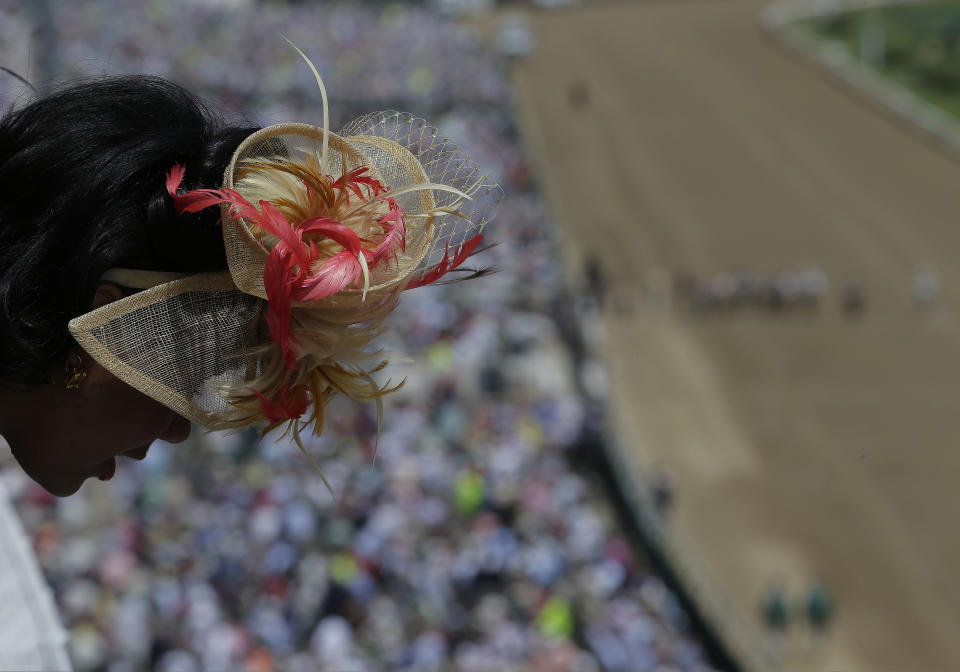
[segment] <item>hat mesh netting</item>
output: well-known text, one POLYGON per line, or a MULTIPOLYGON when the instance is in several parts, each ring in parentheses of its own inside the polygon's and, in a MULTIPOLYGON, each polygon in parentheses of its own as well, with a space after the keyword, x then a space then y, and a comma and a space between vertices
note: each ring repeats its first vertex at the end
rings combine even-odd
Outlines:
MULTIPOLYGON (((373 355, 368 346, 409 283, 444 264, 451 253, 482 231, 502 193, 464 152, 422 120, 405 113, 383 112, 363 116, 326 138, 328 145, 323 156, 324 129, 304 124, 282 124, 257 131, 238 147, 225 173, 223 188, 233 189, 254 204, 264 199, 276 205, 282 201, 271 190, 277 181, 264 164, 325 162, 326 172, 333 178, 359 168, 383 185, 405 214, 405 249, 398 248, 390 262, 370 268, 368 289, 357 283, 314 301, 293 301, 289 328, 299 347, 296 365, 286 372, 278 345, 271 339, 264 315, 269 304, 263 278, 269 254, 278 241, 224 205, 222 222, 229 272, 198 274, 157 285, 73 319, 68 327, 81 347, 118 378, 184 416, 212 430, 264 421, 264 414, 236 401, 256 390, 269 397, 285 392, 288 385, 306 386, 313 371, 322 371, 334 390, 349 394, 336 384, 338 372, 355 371, 373 355), (264 379, 270 372, 283 371, 285 386, 264 379)), ((307 189, 304 185, 289 180, 291 189, 307 189)))

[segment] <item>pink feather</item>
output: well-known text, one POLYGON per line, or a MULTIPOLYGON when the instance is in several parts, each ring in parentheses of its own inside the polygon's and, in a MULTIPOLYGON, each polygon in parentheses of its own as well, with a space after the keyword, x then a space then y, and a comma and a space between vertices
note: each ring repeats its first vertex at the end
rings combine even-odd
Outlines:
POLYGON ((309 271, 313 260, 310 256, 311 249, 304 246, 302 239, 302 233, 284 217, 280 211, 268 201, 260 200, 261 212, 255 217, 255 223, 258 227, 276 237, 283 243, 296 260, 300 267, 300 276, 309 271))
POLYGON ((271 423, 300 418, 306 411, 310 401, 306 386, 300 385, 289 391, 285 385, 276 396, 276 400, 272 401, 268 399, 259 391, 253 388, 246 388, 260 399, 261 411, 266 419, 271 423))
POLYGON ((220 203, 228 199, 223 192, 211 189, 197 189, 178 195, 177 193, 185 175, 185 167, 181 164, 175 164, 168 172, 166 178, 166 188, 168 193, 174 200, 175 207, 178 213, 189 212, 195 212, 220 203))
POLYGON ((185 193, 181 195, 174 196, 174 203, 178 213, 191 213, 198 212, 209 207, 217 205, 230 200, 224 193, 218 190, 208 189, 197 189, 185 193))
POLYGON ((412 289, 430 284, 437 281, 447 273, 457 268, 476 250, 483 238, 482 234, 478 234, 461 244, 456 254, 451 258, 448 244, 446 248, 444 259, 427 272, 417 276, 407 285, 406 289, 412 289))
POLYGON ((405 241, 406 231, 403 216, 405 212, 392 197, 387 199, 390 210, 378 223, 384 228, 385 236, 375 249, 373 256, 375 264, 383 260, 395 257, 397 245, 401 250, 405 251, 405 241))
MULTIPOLYGON (((335 181, 331 183, 331 187, 343 191, 352 192, 362 200, 368 200, 364 196, 362 191, 360 185, 366 186, 368 190, 368 196, 374 197, 389 190, 381 182, 369 176, 363 175, 368 171, 368 167, 358 167, 344 174, 335 181)), ((349 192, 345 201, 349 202, 349 192)))
POLYGON ((266 314, 266 319, 269 329, 269 336, 279 345, 288 369, 295 369, 297 356, 293 346, 294 340, 290 331, 291 303, 293 289, 290 276, 295 264, 295 258, 283 242, 278 242, 271 251, 266 261, 264 273, 264 285, 269 303, 266 314))
POLYGON ((321 234, 336 242, 356 257, 361 253, 361 238, 349 227, 331 218, 322 216, 307 219, 300 224, 300 233, 304 235, 309 234, 321 234))
POLYGON ((178 213, 188 212, 193 213, 226 202, 230 204, 231 211, 236 215, 255 220, 259 217, 259 213, 253 205, 239 193, 231 189, 218 190, 214 189, 196 189, 178 195, 177 193, 185 175, 185 167, 181 164, 175 164, 168 172, 166 178, 166 188, 168 193, 174 200, 174 204, 178 213))
POLYGON ((225 189, 221 192, 224 197, 224 202, 230 203, 230 209, 234 216, 238 216, 255 222, 261 215, 254 205, 239 193, 231 189, 225 189))
POLYGON ((299 301, 314 301, 338 293, 356 281, 363 272, 358 259, 346 250, 331 257, 324 262, 313 276, 308 279, 302 281, 295 298, 299 301))
POLYGON ((177 197, 177 192, 185 174, 185 166, 182 164, 175 164, 168 172, 166 176, 166 188, 168 193, 175 198, 177 197))

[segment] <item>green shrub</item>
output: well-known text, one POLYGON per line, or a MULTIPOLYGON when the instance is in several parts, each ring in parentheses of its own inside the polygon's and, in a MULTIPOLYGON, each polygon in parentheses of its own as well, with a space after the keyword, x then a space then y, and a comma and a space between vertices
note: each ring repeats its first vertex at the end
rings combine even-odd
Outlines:
POLYGON ((822 38, 842 41, 856 58, 860 55, 861 39, 865 26, 872 25, 882 28, 884 36, 883 69, 886 74, 915 90, 918 94, 955 113, 960 112, 960 3, 955 0, 938 0, 929 2, 894 6, 836 14, 808 23, 806 27, 822 38))

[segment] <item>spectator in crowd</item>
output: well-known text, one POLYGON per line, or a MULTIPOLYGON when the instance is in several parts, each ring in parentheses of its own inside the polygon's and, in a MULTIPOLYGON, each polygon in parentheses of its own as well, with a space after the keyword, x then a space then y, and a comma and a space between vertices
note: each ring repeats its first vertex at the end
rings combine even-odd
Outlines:
POLYGON ((815 649, 821 644, 835 616, 835 601, 830 590, 823 582, 815 581, 809 586, 803 606, 804 614, 811 631, 811 641, 815 649))
POLYGON ((763 622, 770 636, 773 650, 777 655, 781 655, 786 641, 786 635, 790 620, 790 610, 786 590, 782 585, 777 584, 768 588, 761 601, 760 609, 763 622))
POLYGON ((855 317, 861 315, 864 311, 866 307, 866 295, 865 290, 862 284, 857 278, 851 277, 844 281, 842 297, 842 305, 844 314, 850 317, 855 317))

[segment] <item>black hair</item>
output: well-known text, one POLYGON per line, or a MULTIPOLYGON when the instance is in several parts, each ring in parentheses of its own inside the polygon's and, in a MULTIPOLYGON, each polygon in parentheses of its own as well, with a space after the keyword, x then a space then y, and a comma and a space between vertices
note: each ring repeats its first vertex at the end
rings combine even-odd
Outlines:
POLYGON ((0 119, 0 384, 35 385, 49 382, 52 368, 64 360, 74 343, 67 329, 68 320, 89 310, 101 275, 112 267, 189 272, 226 269, 226 261, 217 207, 193 215, 177 215, 165 187, 165 173, 177 162, 187 167, 182 188, 220 187, 226 166, 238 144, 257 129, 248 124, 231 125, 202 100, 177 84, 152 76, 122 76, 75 82, 0 119))

